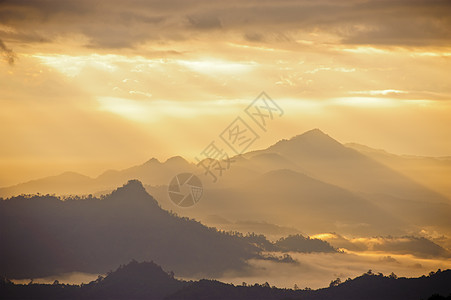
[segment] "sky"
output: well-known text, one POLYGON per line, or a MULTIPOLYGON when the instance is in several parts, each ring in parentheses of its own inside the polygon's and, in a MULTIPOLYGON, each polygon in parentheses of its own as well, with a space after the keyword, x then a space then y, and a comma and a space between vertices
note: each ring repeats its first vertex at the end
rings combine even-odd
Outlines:
POLYGON ((275 118, 249 150, 264 148, 281 139, 294 136, 317 127, 341 142, 356 142, 395 153, 429 156, 451 156, 451 1, 420 0, 368 1, 297 0, 221 1, 204 0, 118 1, 0 0, 0 187, 71 170, 95 177, 107 169, 119 169, 142 163, 153 157, 163 161, 174 155, 181 155, 191 161, 237 117, 242 116, 246 107, 264 90, 284 112, 283 116, 275 118))

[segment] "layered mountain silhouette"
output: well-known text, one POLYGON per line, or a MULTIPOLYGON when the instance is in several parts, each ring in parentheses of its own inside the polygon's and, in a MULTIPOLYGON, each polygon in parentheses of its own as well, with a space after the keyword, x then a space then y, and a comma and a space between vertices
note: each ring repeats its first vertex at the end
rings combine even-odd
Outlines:
MULTIPOLYGON (((207 183, 203 198, 192 211, 173 209, 179 213, 202 220, 207 220, 209 215, 217 215, 230 220, 250 220, 273 223, 287 227, 293 226, 309 233, 332 231, 356 235, 401 235, 419 232, 424 228, 432 228, 440 232, 450 234, 451 205, 449 199, 419 184, 396 171, 360 153, 341 144, 319 130, 313 130, 289 140, 283 140, 266 149, 247 153, 233 158, 234 162, 231 168, 225 172, 218 184, 208 184, 211 179, 206 176, 201 177, 207 183)), ((158 198, 162 206, 168 208, 173 207, 167 196, 165 187, 149 186, 149 190, 158 198)))
POLYGON ((153 158, 141 165, 128 168, 120 171, 114 170, 109 170, 100 175, 96 178, 91 178, 87 176, 73 172, 66 172, 60 175, 47 177, 30 181, 9 187, 0 188, 0 197, 5 197, 16 196, 22 194, 45 194, 72 195, 95 194, 101 192, 108 193, 129 180, 136 179, 147 184, 158 185, 168 184, 172 177, 181 171, 186 172, 193 172, 198 171, 197 167, 179 156, 175 156, 163 162, 158 161, 157 159, 153 158))
POLYGON ((382 299, 386 300, 409 299, 444 299, 443 295, 451 294, 451 270, 432 272, 427 276, 416 278, 398 278, 393 274, 386 276, 369 271, 361 276, 342 282, 338 279, 332 281, 329 287, 317 290, 304 290, 280 289, 276 287, 271 287, 267 282, 263 284, 245 284, 237 286, 212 280, 203 280, 187 282, 174 278, 174 274, 165 272, 162 268, 152 262, 144 262, 140 263, 133 261, 126 265, 119 267, 116 271, 108 273, 106 277, 100 277, 95 281, 81 286, 61 284, 57 282, 50 284, 35 284, 31 283, 27 285, 15 284, 5 278, 0 278, 0 296, 4 299, 155 299, 174 299, 187 300, 210 299, 227 300, 232 299, 255 300, 266 299, 270 300, 295 299, 332 299, 336 300, 345 299, 382 299))
POLYGON ((0 196, 4 197, 28 193, 55 194, 93 194, 108 193, 130 179, 139 179, 156 199, 161 207, 220 228, 231 228, 211 221, 213 216, 232 221, 234 229, 245 233, 254 231, 257 224, 262 224, 260 233, 267 233, 265 228, 288 228, 312 235, 323 232, 334 232, 356 236, 393 235, 400 236, 417 234, 425 229, 450 236, 451 200, 407 176, 399 170, 364 152, 346 147, 317 128, 287 140, 282 140, 265 149, 249 152, 232 158, 233 162, 216 183, 200 168, 178 156, 163 162, 152 159, 141 165, 118 171, 109 170, 95 179, 73 173, 67 173, 0 189, 0 196), (192 208, 180 208, 173 204, 168 197, 168 184, 175 175, 188 172, 196 174, 202 181, 204 188, 202 199, 192 208))
MULTIPOLYGON (((210 188, 204 192, 204 198, 198 203, 191 216, 202 220, 202 215, 217 214, 230 219, 247 219, 260 220, 285 226, 293 226, 307 232, 342 231, 354 233, 379 234, 385 233, 400 234, 405 225, 400 219, 366 199, 342 188, 318 180, 301 173, 286 169, 282 169, 269 172, 250 179, 246 182, 229 187, 210 188)), ((151 189, 151 193, 159 199, 166 199, 164 188, 151 189)))
POLYGON ((262 153, 276 153, 303 167, 303 171, 316 178, 354 191, 358 191, 367 194, 386 194, 411 200, 423 200, 428 198, 430 202, 440 203, 448 200, 439 194, 425 188, 397 172, 356 151, 345 146, 319 130, 315 129, 293 138, 289 140, 282 140, 266 149, 249 153, 244 156, 250 157, 262 153))
MULTIPOLYGON (((315 129, 288 140, 283 140, 266 149, 245 154, 244 157, 251 159, 257 155, 266 154, 277 154, 294 163, 291 169, 313 177, 318 180, 344 188, 365 198, 381 208, 405 222, 422 226, 433 226, 448 231, 450 230, 451 208, 449 199, 440 194, 426 188, 403 175, 384 165, 360 153, 341 144, 319 130, 315 129), (300 166, 299 170, 296 166, 300 166)), ((390 218, 380 215, 381 218, 390 222, 390 218)), ((330 198, 335 199, 339 198, 331 194, 330 198)))
POLYGON ((5 278, 0 279, 0 296, 4 299, 162 299, 188 285, 188 283, 180 280, 175 279, 173 274, 166 272, 159 266, 152 262, 140 262, 132 261, 126 265, 118 267, 114 272, 110 272, 104 277, 100 276, 97 280, 81 286, 75 285, 67 285, 56 282, 52 285, 48 284, 40 284, 18 285, 14 284, 5 278))
POLYGON ((105 273, 120 264, 134 259, 145 260, 154 260, 166 268, 185 276, 217 276, 228 270, 240 271, 248 267, 247 260, 254 258, 266 258, 261 255, 261 251, 328 252, 337 252, 328 243, 317 239, 306 238, 300 235, 290 237, 291 243, 281 245, 269 241, 263 236, 259 236, 258 243, 252 235, 231 234, 209 228, 194 220, 180 217, 161 208, 155 199, 146 192, 141 182, 133 180, 103 198, 85 197, 70 198, 63 200, 54 196, 20 196, 0 201, 0 243, 2 247, 0 258, 0 271, 9 278, 33 278, 69 272, 105 273))
POLYGON ((416 182, 441 193, 451 200, 451 187, 449 178, 451 178, 451 157, 427 157, 407 155, 396 155, 385 151, 354 143, 350 144, 346 144, 345 146, 354 149, 367 156, 403 174, 416 182))
POLYGON ((61 200, 57 197, 47 196, 19 197, 0 202, 0 242, 3 246, 0 258, 0 270, 10 278, 29 278, 54 274, 77 271, 92 273, 105 273, 120 264, 134 259, 145 260, 155 260, 169 269, 176 271, 180 274, 215 274, 231 268, 238 269, 245 265, 245 260, 257 256, 258 249, 243 239, 208 228, 196 221, 178 217, 160 208, 154 198, 147 193, 139 181, 133 180, 102 199, 94 198, 61 200))
POLYGON ((435 272, 428 277, 424 276, 419 278, 396 278, 396 275, 384 276, 381 274, 373 274, 371 271, 356 278, 347 280, 343 283, 339 280, 332 281, 330 287, 317 290, 295 290, 279 289, 272 287, 267 283, 248 286, 236 286, 216 281, 206 280, 195 282, 183 288, 167 298, 168 299, 188 300, 201 299, 216 299, 220 300, 239 299, 247 300, 258 299, 290 299, 325 300, 329 299, 338 300, 342 299, 350 300, 354 299, 358 300, 363 299, 373 300, 418 299, 427 299, 434 294, 448 295, 451 291, 449 283, 451 279, 451 270, 435 272))

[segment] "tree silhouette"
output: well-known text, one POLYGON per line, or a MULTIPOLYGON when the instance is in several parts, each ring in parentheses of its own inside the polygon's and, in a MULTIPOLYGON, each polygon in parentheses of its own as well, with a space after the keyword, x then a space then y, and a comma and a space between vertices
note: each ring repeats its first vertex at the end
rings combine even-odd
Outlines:
POLYGON ((331 281, 329 285, 329 287, 335 287, 341 284, 341 280, 340 278, 336 278, 336 279, 331 281))

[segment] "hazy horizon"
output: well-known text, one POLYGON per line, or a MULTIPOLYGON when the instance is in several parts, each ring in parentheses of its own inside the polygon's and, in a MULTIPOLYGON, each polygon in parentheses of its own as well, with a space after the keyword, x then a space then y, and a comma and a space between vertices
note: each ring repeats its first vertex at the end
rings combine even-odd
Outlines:
MULTIPOLYGON (((195 157, 184 156, 179 153, 176 153, 160 157, 150 155, 149 157, 142 160, 137 160, 132 162, 110 163, 99 166, 94 170, 88 169, 84 166, 77 163, 76 165, 68 164, 57 164, 57 166, 53 168, 46 163, 46 167, 50 167, 50 170, 45 169, 44 172, 41 168, 41 164, 32 169, 25 173, 20 169, 22 177, 11 179, 9 178, 0 183, 0 188, 18 184, 47 177, 56 176, 69 172, 79 173, 79 174, 95 178, 110 170, 122 170, 143 164, 150 160, 155 159, 162 163, 166 162, 168 159, 179 156, 191 163, 197 164, 195 157)), ((431 156, 423 155, 412 153, 398 153, 392 152, 380 146, 363 144, 357 141, 341 141, 344 145, 352 147, 354 145, 367 147, 372 150, 383 151, 389 154, 400 156, 401 157, 424 158, 451 159, 451 155, 431 156)), ((293 136, 280 138, 270 142, 266 145, 262 145, 262 148, 254 148, 250 151, 261 150, 274 144, 284 139, 289 139, 304 133, 304 132, 293 136)), ((320 128, 312 128, 306 132, 317 129, 321 130, 320 128)), ((9 177, 9 173, 5 176, 9 177)), ((326 131, 325 134, 329 134, 326 131)))

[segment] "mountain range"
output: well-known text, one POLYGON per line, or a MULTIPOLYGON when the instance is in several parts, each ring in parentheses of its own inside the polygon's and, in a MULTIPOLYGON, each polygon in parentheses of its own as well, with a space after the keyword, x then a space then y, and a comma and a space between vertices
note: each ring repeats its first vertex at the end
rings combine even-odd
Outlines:
POLYGON ((329 287, 317 290, 305 289, 280 289, 266 282, 262 284, 252 284, 232 285, 213 280, 185 281, 176 279, 173 273, 164 271, 161 267, 152 262, 144 262, 140 263, 133 261, 128 264, 121 266, 113 272, 109 272, 105 277, 100 277, 96 280, 82 286, 61 284, 56 281, 52 284, 35 284, 31 283, 27 285, 15 284, 5 278, 0 278, 0 295, 5 299, 152 299, 156 300, 169 299, 189 300, 194 299, 236 300, 243 299, 249 300, 258 299, 276 300, 289 299, 305 299, 309 300, 324 299, 366 299, 370 300, 425 299, 435 300, 444 299, 451 291, 451 270, 432 272, 427 276, 416 278, 399 278, 393 273, 388 276, 372 273, 371 270, 364 274, 353 279, 348 279, 344 282, 338 279, 332 280, 329 287))
POLYGON ((0 202, 0 241, 3 246, 0 258, 0 270, 9 278, 30 278, 75 271, 102 274, 118 265, 134 259, 157 261, 169 269, 184 275, 219 273, 229 268, 239 269, 245 266, 245 260, 258 256, 258 248, 239 237, 219 232, 187 218, 181 218, 160 208, 156 200, 147 193, 139 181, 134 180, 102 198, 67 199, 63 201, 56 197, 50 196, 16 197, 0 202))
MULTIPOLYGON (((246 269, 248 259, 262 258, 262 244, 238 234, 225 234, 221 230, 232 230, 242 233, 253 232, 270 236, 273 241, 288 235, 312 236, 328 232, 337 238, 327 239, 333 246, 353 251, 385 250, 425 257, 448 257, 451 246, 451 201, 442 193, 437 192, 406 175, 400 168, 391 167, 389 162, 376 158, 355 146, 347 147, 316 128, 288 140, 282 140, 265 149, 249 152, 233 157, 231 165, 214 184, 201 168, 180 157, 174 157, 164 162, 152 159, 141 165, 118 171, 110 170, 95 178, 70 172, 0 189, 0 195, 10 198, 0 202, 0 238, 2 245, 6 245, 0 258, 0 268, 9 276, 24 278, 73 271, 101 273, 132 259, 153 260, 165 267, 182 275, 208 274, 217 275, 230 269, 241 270, 246 269), (172 203, 168 195, 168 184, 175 175, 186 172, 196 174, 203 183, 203 196, 197 204, 188 208, 181 208, 172 203), (67 195, 62 198, 50 194, 67 195), (122 188, 115 189, 127 182, 122 188)), ((443 158, 433 163, 444 162, 442 169, 447 169, 447 159, 443 158)), ((273 251, 288 251, 274 245, 273 251)))
MULTIPOLYGON (((287 140, 282 140, 265 149, 250 152, 233 157, 230 169, 226 170, 216 184, 205 174, 202 169, 180 157, 173 157, 162 163, 153 158, 141 165, 119 171, 109 170, 95 178, 69 172, 0 189, 0 196, 6 197, 22 194, 105 194, 132 179, 139 179, 164 208, 215 226, 220 224, 208 223, 213 215, 242 224, 248 221, 260 223, 264 222, 297 229, 308 234, 316 234, 325 231, 356 235, 391 234, 416 234, 422 230, 439 232, 451 237, 451 200, 442 194, 411 178, 420 175, 406 176, 407 169, 400 170, 399 162, 406 158, 389 155, 390 159, 384 159, 388 154, 368 150, 369 148, 355 146, 347 147, 316 128, 287 140), (167 187, 171 179, 179 173, 194 173, 201 179, 204 186, 203 198, 193 209, 183 209, 173 204, 168 197, 167 187)), ((423 170, 428 162, 433 162, 434 170, 441 166, 442 173, 451 172, 451 164, 446 158, 426 160, 422 160, 423 170)), ((240 231, 250 231, 249 227, 241 226, 240 231)))
POLYGON ((206 185, 203 198, 192 210, 179 209, 173 206, 168 197, 165 186, 147 185, 148 189, 160 202, 163 207, 194 218, 207 222, 209 216, 213 215, 234 221, 247 220, 274 223, 284 227, 294 227, 310 234, 327 231, 332 231, 354 235, 365 235, 384 234, 389 235, 416 234, 424 230, 451 235, 451 201, 445 196, 415 181, 390 167, 360 152, 345 146, 319 130, 313 130, 288 140, 283 140, 265 149, 246 153, 233 158, 233 165, 223 175, 217 184, 211 184, 208 177, 200 175, 206 185))
POLYGON ((207 227, 192 219, 181 217, 162 209, 154 198, 147 193, 140 181, 133 180, 102 198, 91 197, 62 199, 52 196, 18 196, 0 202, 0 242, 2 246, 0 258, 0 271, 9 278, 34 278, 70 272, 80 272, 102 274, 107 272, 118 265, 134 259, 156 261, 167 269, 172 270, 183 276, 218 276, 229 270, 246 272, 248 259, 259 259, 286 262, 289 256, 263 255, 263 252, 338 252, 331 246, 322 240, 306 238, 301 235, 292 235, 275 242, 270 242, 262 235, 247 235, 227 233, 207 227))

